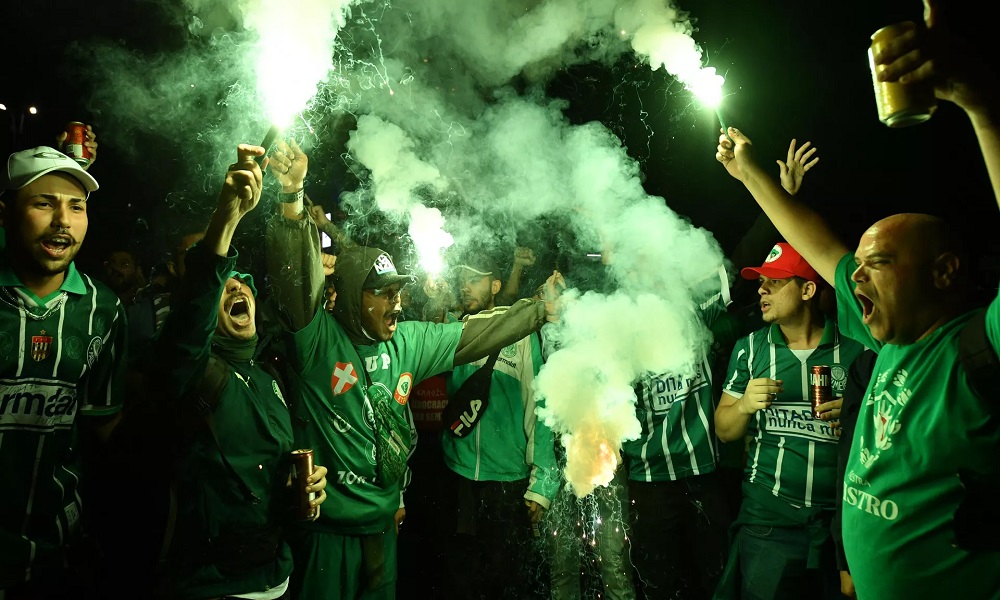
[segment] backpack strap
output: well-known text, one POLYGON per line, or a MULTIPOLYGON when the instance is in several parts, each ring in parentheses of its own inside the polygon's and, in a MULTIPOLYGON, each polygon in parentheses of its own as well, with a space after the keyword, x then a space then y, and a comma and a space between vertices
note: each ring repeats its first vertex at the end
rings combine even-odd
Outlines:
POLYGON ((989 341, 986 330, 986 310, 982 309, 976 312, 963 327, 959 337, 959 362, 966 373, 970 387, 981 399, 988 399, 993 395, 991 391, 995 387, 994 383, 1000 376, 1000 359, 989 341))
POLYGON ((193 399, 195 407, 211 435, 222 462, 228 473, 236 483, 247 502, 254 505, 259 504, 261 500, 249 487, 228 460, 220 444, 214 417, 214 412, 217 407, 222 392, 228 382, 231 369, 228 363, 213 353, 209 358, 205 373, 195 391, 193 399))

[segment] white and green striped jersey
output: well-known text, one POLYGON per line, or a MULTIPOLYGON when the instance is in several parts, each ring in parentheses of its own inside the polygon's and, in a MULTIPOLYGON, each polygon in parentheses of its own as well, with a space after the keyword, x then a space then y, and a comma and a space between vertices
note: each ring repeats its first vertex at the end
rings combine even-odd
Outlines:
POLYGON ((71 263, 61 288, 44 299, 27 290, 0 255, 0 468, 4 482, 0 496, 0 588, 31 579, 32 569, 54 559, 80 522, 82 506, 79 489, 77 415, 107 415, 119 411, 123 398, 126 325, 124 311, 116 295, 109 288, 78 272, 71 263))
MULTIPOLYGON (((628 459, 630 480, 647 482, 675 480, 696 475, 709 473, 715 471, 717 446, 714 431, 714 387, 712 383, 712 362, 714 358, 714 347, 707 347, 700 353, 697 365, 691 373, 646 375, 636 383, 637 404, 636 416, 642 426, 640 438, 624 443, 623 450, 628 459)), ((730 302, 728 277, 724 269, 720 269, 718 278, 712 278, 707 298, 698 305, 700 319, 711 329, 730 302)))
POLYGON ((776 496, 795 506, 834 507, 838 438, 828 422, 813 418, 810 398, 809 375, 811 366, 831 365, 833 393, 835 397, 842 397, 849 366, 863 351, 863 347, 853 340, 840 337, 835 321, 827 320, 819 347, 811 350, 790 350, 777 324, 763 328, 739 340, 733 350, 723 391, 737 398, 742 397, 750 379, 767 378, 783 381, 783 390, 768 409, 759 411, 750 419, 746 435, 750 438, 745 476, 745 481, 766 487, 776 496))

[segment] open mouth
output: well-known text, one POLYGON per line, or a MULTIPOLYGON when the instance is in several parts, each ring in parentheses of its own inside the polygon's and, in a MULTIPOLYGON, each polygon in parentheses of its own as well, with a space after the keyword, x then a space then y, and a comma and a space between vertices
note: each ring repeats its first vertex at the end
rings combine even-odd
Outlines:
POLYGON ((770 304, 767 302, 761 302, 760 304, 760 308, 762 312, 766 312, 770 309, 770 304))
POLYGON ((397 326, 399 317, 401 313, 401 310, 396 310, 386 314, 385 322, 386 326, 389 331, 395 331, 397 326))
POLYGON ((861 304, 862 312, 862 321, 867 324, 873 315, 875 309, 873 301, 863 294, 855 290, 855 295, 861 304))
POLYGON ((229 314, 234 323, 238 325, 244 326, 249 324, 251 319, 249 303, 246 298, 241 296, 233 302, 229 309, 229 314))
POLYGON ((42 248, 53 258, 58 258, 64 256, 73 243, 71 237, 60 235, 45 239, 41 243, 42 248))

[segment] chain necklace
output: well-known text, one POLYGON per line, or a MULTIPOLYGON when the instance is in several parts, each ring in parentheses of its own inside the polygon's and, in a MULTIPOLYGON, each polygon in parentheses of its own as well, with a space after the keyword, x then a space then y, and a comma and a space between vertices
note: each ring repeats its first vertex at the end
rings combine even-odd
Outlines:
POLYGON ((60 309, 67 299, 67 292, 63 291, 57 298, 49 302, 46 311, 40 315, 34 313, 30 307, 26 307, 22 299, 11 292, 9 287, 5 286, 2 289, 3 293, 0 298, 4 303, 25 314, 31 319, 37 321, 43 321, 48 318, 51 314, 60 309))

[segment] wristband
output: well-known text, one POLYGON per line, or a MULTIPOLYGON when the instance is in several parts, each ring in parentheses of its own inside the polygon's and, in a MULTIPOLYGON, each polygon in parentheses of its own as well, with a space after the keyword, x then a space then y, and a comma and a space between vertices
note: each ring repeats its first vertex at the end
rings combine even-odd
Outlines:
POLYGON ((279 201, 282 203, 291 203, 302 202, 304 199, 304 188, 303 188, 296 191, 297 192, 285 193, 283 192, 279 194, 279 201))

